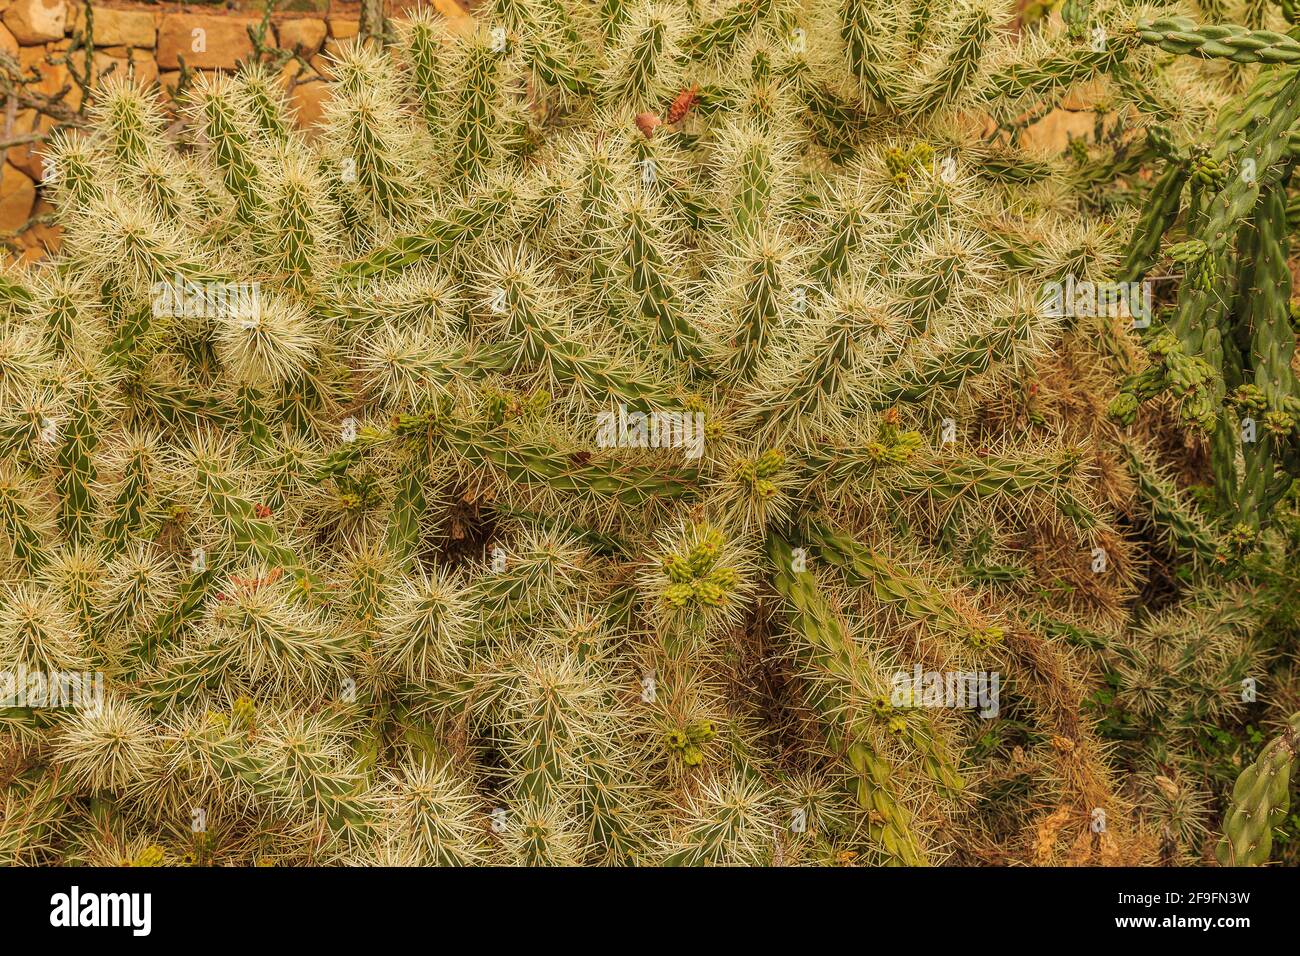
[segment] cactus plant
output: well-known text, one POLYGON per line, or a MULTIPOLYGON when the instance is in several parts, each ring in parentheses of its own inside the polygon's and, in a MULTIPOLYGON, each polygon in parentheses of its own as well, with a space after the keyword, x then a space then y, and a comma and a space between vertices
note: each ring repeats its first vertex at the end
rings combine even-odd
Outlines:
POLYGON ((1285 817, 1290 805, 1290 781, 1300 743, 1300 714, 1292 717, 1286 732, 1269 743, 1254 764, 1244 769, 1235 784, 1232 794, 1232 805, 1224 821, 1225 831, 1216 851, 1217 860, 1224 866, 1255 866, 1268 862, 1272 845, 1272 831, 1285 817))
POLYGON ((1168 160, 1133 235, 1125 265, 1128 280, 1138 279, 1153 266, 1164 234, 1184 237, 1167 247, 1165 254, 1182 276, 1175 308, 1148 336, 1151 366, 1131 376, 1111 408, 1118 419, 1131 425, 1139 403, 1169 390, 1178 402, 1185 422, 1207 436, 1213 452, 1215 482, 1226 539, 1240 550, 1254 546, 1273 509, 1300 473, 1300 385, 1291 366, 1296 342, 1290 316, 1291 274, 1287 265, 1290 231, 1286 210, 1293 159, 1288 138, 1300 115, 1300 85, 1289 65, 1300 59, 1300 42, 1291 35, 1233 25, 1197 25, 1187 18, 1171 17, 1137 24, 1138 39, 1175 54, 1262 65, 1243 100, 1224 105, 1211 147, 1173 145, 1166 134, 1155 141, 1168 160))
MULTIPOLYGON (((394 42, 345 45, 333 63, 333 93, 317 140, 296 132, 285 98, 257 65, 194 85, 176 143, 150 91, 113 81, 92 104, 93 133, 65 135, 52 156, 64 250, 50 263, 1 277, 0 666, 103 675, 103 700, 67 711, 15 706, 0 713, 11 762, 0 832, 5 861, 474 864, 866 862, 917 865, 979 855, 994 838, 1028 859, 1050 859, 1058 835, 1078 860, 1138 859, 1102 753, 1080 713, 1084 663, 1062 634, 1117 614, 1136 573, 1097 469, 1110 450, 1062 423, 1049 393, 1030 415, 983 413, 1116 317, 1040 309, 1042 283, 1107 278, 1116 260, 1064 163, 1023 151, 1018 117, 1095 77, 1130 89, 1149 58, 1106 7, 1113 46, 1098 50, 1076 29, 1090 14, 1073 4, 1070 28, 1024 38, 998 31, 1010 8, 987 0, 926 2, 906 24, 884 3, 744 0, 708 12, 670 0, 580 4, 491 0, 476 30, 453 33, 429 13, 395 23, 394 42), (893 675, 912 668, 1002 672, 1039 772, 1022 797, 1029 816, 991 835, 971 762, 980 718, 890 698, 893 675), (1009 591, 968 570, 992 554, 1020 561, 1009 591), (986 141, 983 114, 1010 135, 986 141)), ((1260 154, 1265 193, 1233 187, 1231 213, 1277 227, 1280 119, 1234 139, 1260 154)), ((1288 49, 1221 35, 1197 47, 1267 61, 1288 49)), ((1176 347, 1202 373, 1200 334, 1189 320, 1176 347)), ((1277 230, 1260 239, 1257 270, 1278 271, 1277 230)), ((1203 552, 1210 534, 1186 521, 1173 534, 1203 552)), ((1255 352, 1282 361, 1277 324, 1255 352)), ((1211 376, 1197 387, 1217 401, 1227 387, 1211 376)))

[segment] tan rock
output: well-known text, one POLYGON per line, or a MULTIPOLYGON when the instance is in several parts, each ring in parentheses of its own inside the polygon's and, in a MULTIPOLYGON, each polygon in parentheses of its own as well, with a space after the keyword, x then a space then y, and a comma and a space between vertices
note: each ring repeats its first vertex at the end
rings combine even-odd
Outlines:
POLYGON ((331 38, 326 40, 324 44, 321 52, 327 61, 331 59, 336 59, 341 51, 354 45, 358 42, 355 37, 343 39, 331 38))
POLYGON ((1066 94, 1059 105, 1062 109, 1071 110, 1089 110, 1102 101, 1105 94, 1107 80, 1101 76, 1090 81, 1078 84, 1066 94))
POLYGON ((281 80, 289 89, 289 100, 296 112, 296 121, 298 128, 304 130, 310 138, 314 136, 321 120, 324 109, 332 94, 330 85, 314 70, 305 70, 295 61, 287 62, 281 74, 281 80), (294 86, 293 80, 300 80, 294 86))
MULTIPOLYGON (((15 117, 12 130, 14 136, 22 136, 33 132, 39 115, 34 109, 26 109, 18 112, 15 117)), ((31 158, 30 153, 31 143, 11 147, 6 151, 5 160, 19 170, 32 174, 27 167, 31 158)))
POLYGON ((305 57, 310 57, 319 52, 326 38, 327 28, 325 21, 318 19, 299 19, 285 21, 279 24, 277 30, 280 48, 295 50, 305 57))
POLYGON ((309 58, 310 65, 317 73, 330 79, 334 79, 334 62, 337 58, 340 50, 347 45, 354 43, 355 39, 339 40, 331 38, 325 41, 322 50, 317 54, 309 58))
POLYGON ((331 18, 328 22, 330 36, 337 39, 344 39, 354 37, 359 34, 359 20, 348 20, 331 18))
POLYGON ((164 69, 179 69, 181 57, 187 65, 193 68, 234 68, 237 62, 254 52, 246 28, 261 22, 256 18, 211 16, 188 14, 165 14, 162 19, 157 41, 157 63, 164 69))
POLYGON ((35 186, 31 178, 5 162, 0 170, 0 231, 14 232, 24 226, 30 217, 35 199, 35 186))
POLYGON ((19 42, 26 45, 62 39, 64 35, 67 21, 67 6, 65 0, 14 0, 4 12, 3 21, 19 42))
POLYGON ((465 36, 469 36, 474 33, 477 28, 476 20, 471 16, 463 16, 461 17, 448 17, 446 21, 449 31, 454 34, 465 36))
MULTIPOLYGON (((96 47, 117 47, 154 48, 156 40, 156 29, 154 15, 151 11, 133 10, 124 10, 95 6, 93 10, 93 37, 96 47)), ((85 29, 85 9, 83 5, 77 9, 72 28, 74 33, 85 29)))
POLYGON ((1095 130, 1096 116, 1091 112, 1074 112, 1061 109, 1055 109, 1041 120, 1025 129, 1022 135, 1022 142, 1027 148, 1051 155, 1057 155, 1067 148, 1071 138, 1091 139, 1095 130))
MULTIPOLYGON (((62 246, 62 231, 58 226, 51 224, 35 223, 20 236, 20 241, 25 248, 24 257, 27 261, 37 261, 47 255, 57 253, 62 246)), ((31 213, 32 218, 53 213, 54 209, 53 205, 43 197, 38 197, 31 213)))
POLYGON ((159 73, 158 65, 153 56, 141 50, 134 50, 129 58, 125 56, 110 56, 107 51, 96 51, 94 60, 97 74, 104 77, 104 71, 113 68, 108 77, 132 77, 139 85, 148 86, 158 79, 159 73))
MULTIPOLYGON (((278 79, 280 84, 287 89, 292 81, 297 77, 304 74, 304 68, 297 60, 288 60, 283 65, 280 71, 278 79)), ((305 76, 312 76, 314 71, 307 69, 305 72, 305 76)))
POLYGON ((177 71, 160 71, 159 80, 158 98, 159 102, 170 110, 175 110, 173 99, 174 93, 180 82, 181 72, 177 71))
MULTIPOLYGON (((58 95, 66 85, 67 91, 62 101, 65 105, 74 110, 80 107, 82 96, 80 87, 73 81, 67 66, 62 63, 49 63, 50 52, 43 45, 35 47, 22 47, 19 52, 19 63, 27 72, 34 68, 40 75, 40 79, 28 87, 33 91, 51 97, 58 95)), ((56 54, 56 58, 62 58, 56 54)))
POLYGON ((79 75, 86 75, 86 60, 87 54, 85 49, 69 49, 68 43, 49 43, 45 49, 54 60, 66 60, 65 69, 72 69, 79 75))
MULTIPOLYGON (((181 76, 181 70, 159 71, 159 82, 161 87, 169 87, 174 90, 178 86, 181 76)), ((213 70, 193 70, 191 76, 190 90, 196 86, 201 76, 210 76, 217 72, 213 70)), ((164 96, 165 102, 168 97, 164 96)))
POLYGON ((0 23, 0 50, 10 54, 12 56, 17 57, 19 52, 19 45, 17 40, 9 29, 0 23))
POLYGON ((461 21, 467 21, 471 19, 465 6, 453 0, 432 0, 432 8, 453 24, 457 24, 461 21))
MULTIPOLYGON (((6 156, 8 163, 36 181, 42 181, 45 173, 43 154, 46 147, 45 143, 39 141, 11 147, 7 150, 6 156)), ((34 110, 23 110, 17 114, 13 129, 15 136, 34 132, 49 133, 57 123, 51 117, 39 114, 34 110)))

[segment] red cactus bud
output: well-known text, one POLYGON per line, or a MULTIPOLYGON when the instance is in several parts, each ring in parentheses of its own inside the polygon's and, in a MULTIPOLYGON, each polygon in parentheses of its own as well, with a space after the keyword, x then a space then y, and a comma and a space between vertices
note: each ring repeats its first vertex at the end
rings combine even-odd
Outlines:
POLYGON ((674 100, 667 113, 666 120, 669 124, 676 124, 682 121, 686 115, 699 101, 699 85, 694 85, 688 89, 681 91, 674 100))

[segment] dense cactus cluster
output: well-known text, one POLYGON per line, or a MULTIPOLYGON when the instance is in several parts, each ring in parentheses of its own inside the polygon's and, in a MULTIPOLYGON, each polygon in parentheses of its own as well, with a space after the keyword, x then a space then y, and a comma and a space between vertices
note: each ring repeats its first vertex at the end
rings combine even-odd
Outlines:
MULTIPOLYGON (((1132 282, 1166 264, 1179 280, 1175 299, 1148 335, 1146 367, 1133 368, 1110 410, 1121 423, 1133 424, 1142 402, 1171 393, 1183 424, 1208 444, 1213 489, 1208 506, 1230 551, 1256 551, 1244 590, 1237 584, 1228 595, 1189 597, 1186 607, 1144 631, 1128 647, 1112 649, 1118 702, 1141 702, 1138 710, 1125 714, 1123 738, 1138 741, 1154 785, 1145 788, 1162 833, 1162 855, 1171 862, 1194 859, 1213 802, 1215 745, 1223 738, 1224 706, 1242 709, 1255 702, 1255 675, 1269 671, 1260 658, 1289 653, 1286 636, 1295 630, 1294 479, 1300 472, 1300 382, 1296 375, 1290 237, 1295 224, 1291 194, 1297 91, 1295 65, 1300 59, 1294 25, 1287 34, 1268 29, 1300 18, 1294 5, 1283 3, 1279 12, 1247 3, 1241 25, 1197 22, 1181 16, 1139 22, 1137 38, 1166 52, 1226 64, 1233 71, 1242 95, 1225 103, 1211 132, 1153 127, 1146 137, 1161 166, 1128 247, 1120 278, 1132 282), (1242 701, 1226 700, 1222 689, 1241 683, 1242 701), (1239 72, 1251 64, 1265 65, 1251 75, 1239 72), (1282 530, 1269 535, 1280 514, 1282 530)), ((1288 822, 1290 771, 1295 750, 1294 717, 1236 778, 1215 857, 1223 866, 1269 863, 1276 828, 1288 822)), ((1128 455, 1156 524, 1190 556, 1215 552, 1213 531, 1131 447, 1128 455)), ((1202 4, 1205 19, 1219 19, 1224 11, 1202 4)), ((1291 689, 1290 674, 1279 674, 1281 687, 1291 689)))
POLYGON ((1292 278, 1289 265, 1288 193, 1293 162, 1289 136, 1300 115, 1300 81, 1288 65, 1300 61, 1300 41, 1283 34, 1228 25, 1199 27, 1186 18, 1168 18, 1140 24, 1139 38, 1167 51, 1205 58, 1222 58, 1237 64, 1280 64, 1257 74, 1242 102, 1234 100, 1221 112, 1212 145, 1183 144, 1165 134, 1154 138, 1166 162, 1132 240, 1125 266, 1129 282, 1142 277, 1154 264, 1163 234, 1173 231, 1179 241, 1168 245, 1164 254, 1183 275, 1173 313, 1153 330, 1149 340, 1150 366, 1130 378, 1112 407, 1117 418, 1131 424, 1139 403, 1167 390, 1176 395, 1184 421, 1210 435, 1219 505, 1231 523, 1229 535, 1238 548, 1255 544, 1259 530, 1300 471, 1300 385, 1292 366, 1296 340, 1290 317, 1292 278))
MULTIPOLYGON (((1120 150, 1067 163, 1021 147, 1027 119, 1091 79, 1185 134, 1211 98, 1189 96, 1121 8, 1072 6, 1067 23, 1015 34, 1003 3, 744 0, 731 4, 490 0, 467 32, 422 13, 337 54, 324 128, 310 140, 297 130, 275 79, 259 65, 197 83, 174 124, 147 89, 111 82, 92 104, 92 132, 65 136, 51 158, 64 249, 56 260, 0 279, 0 671, 95 675, 91 706, 0 709, 4 748, 0 859, 7 863, 736 864, 1143 863, 1158 851, 1130 797, 1119 791, 1085 708, 1090 667, 1125 630, 1144 558, 1128 527, 1146 520, 1171 551, 1213 568, 1231 552, 1135 434, 1119 445, 1106 413, 1113 367, 1140 361, 1124 308, 1043 308, 1044 284, 1104 284, 1123 266, 1120 226, 1096 214, 1095 187, 1127 162, 1120 150), (985 708, 936 706, 922 674, 997 676, 985 708)), ((1269 160, 1286 141, 1238 125, 1232 136, 1261 152, 1258 186, 1230 209, 1260 224, 1251 266, 1280 291, 1286 208, 1269 160)), ((1152 674, 1169 664, 1154 630, 1111 666, 1152 674)), ((1263 48, 1215 34, 1200 46, 1276 63, 1263 48)), ((1286 335, 1274 321, 1254 353, 1283 362, 1286 335)), ((1242 668, 1227 649, 1201 667, 1242 668)), ((1257 401, 1287 401, 1269 382, 1257 401)))

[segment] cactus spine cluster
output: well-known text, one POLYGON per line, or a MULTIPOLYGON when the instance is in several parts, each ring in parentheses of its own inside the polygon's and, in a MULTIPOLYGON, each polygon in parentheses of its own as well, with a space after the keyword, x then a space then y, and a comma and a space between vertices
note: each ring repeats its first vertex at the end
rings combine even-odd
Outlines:
POLYGON ((1229 543, 1241 550, 1255 545, 1261 528, 1300 470, 1300 385, 1292 366, 1296 340, 1290 317, 1288 193, 1294 159, 1289 137, 1300 115, 1300 81, 1290 65, 1300 60, 1300 42, 1288 35, 1233 26, 1199 26, 1184 18, 1167 18, 1138 24, 1139 39, 1169 52, 1262 66, 1242 102, 1233 100, 1222 109, 1211 146, 1183 145, 1153 131, 1154 147, 1165 155, 1165 169, 1152 190, 1124 264, 1126 281, 1138 280, 1156 264, 1162 236, 1174 231, 1182 240, 1167 246, 1166 256, 1183 275, 1171 315, 1152 329, 1148 343, 1151 366, 1131 377, 1111 408, 1117 418, 1131 425, 1139 404, 1169 390, 1179 403, 1183 420, 1208 436, 1213 454, 1216 489, 1229 543))
MULTIPOLYGON (((991 860, 1139 862, 1145 852, 1083 710, 1089 634, 1120 628, 1138 564, 1117 520, 1127 488, 1102 415, 1065 420, 1103 343, 1123 343, 1115 314, 1042 309, 1043 284, 1113 275, 1112 224, 1094 216, 1090 176, 1020 148, 1026 118, 1090 79, 1152 98, 1152 43, 1250 62, 1287 62, 1283 39, 1147 27, 1134 34, 1119 8, 1072 4, 1065 26, 1022 37, 1001 30, 1011 6, 986 0, 929 0, 904 10, 872 0, 742 0, 707 10, 675 0, 489 0, 463 32, 424 12, 400 23, 390 43, 356 42, 334 57, 332 94, 318 138, 304 137, 265 67, 200 79, 171 125, 150 90, 112 81, 92 104, 92 129, 63 136, 51 158, 64 249, 53 261, 0 275, 0 671, 95 675, 89 706, 0 709, 6 751, 0 858, 4 863, 918 865, 991 860), (915 672, 1003 677, 1005 725, 896 689, 915 672)), ((1256 341, 1243 347, 1220 309, 1228 250, 1207 240, 1157 371, 1143 373, 1142 398, 1183 374, 1192 413, 1209 426, 1231 387, 1271 425, 1241 510, 1271 500, 1295 379, 1267 381, 1292 354, 1275 310, 1286 294, 1282 162, 1292 101, 1284 114, 1224 130, 1225 148, 1258 158, 1259 181, 1203 203, 1204 235, 1251 215, 1250 279, 1273 290, 1248 307, 1256 341)), ((1140 448, 1126 448, 1154 522, 1208 564, 1222 549, 1140 448)), ((1176 213, 1186 163, 1160 181, 1158 230, 1176 213)), ((1148 230, 1126 267, 1145 269, 1160 246, 1148 230)))

